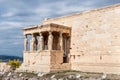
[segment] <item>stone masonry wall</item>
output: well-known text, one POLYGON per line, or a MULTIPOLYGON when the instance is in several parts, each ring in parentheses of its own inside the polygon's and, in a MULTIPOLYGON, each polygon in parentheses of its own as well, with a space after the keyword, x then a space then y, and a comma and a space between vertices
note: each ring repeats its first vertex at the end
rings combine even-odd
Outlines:
POLYGON ((50 71, 55 71, 66 70, 70 70, 71 68, 70 64, 68 63, 63 63, 63 51, 59 50, 54 50, 52 51, 51 52, 51 60, 50 71))
POLYGON ((26 71, 31 72, 35 71, 36 72, 48 72, 52 71, 65 70, 70 70, 70 66, 71 68, 70 64, 63 64, 63 51, 59 50, 50 50, 52 51, 47 50, 46 51, 34 52, 24 52, 24 60, 22 66, 19 66, 21 67, 17 69, 18 72, 22 72, 26 71))
POLYGON ((31 72, 35 71, 42 72, 50 72, 50 58, 51 60, 50 56, 50 52, 48 51, 43 51, 39 52, 24 52, 24 62, 20 68, 19 67, 18 71, 22 71, 22 72, 26 71, 31 72))
POLYGON ((72 69, 77 70, 85 71, 89 72, 97 72, 116 73, 120 73, 120 4, 119 4, 108 7, 94 10, 93 10, 81 13, 79 13, 67 16, 45 20, 43 24, 54 23, 64 25, 70 27, 72 27, 71 40, 71 48, 70 52, 71 56, 70 62, 72 66, 72 69))

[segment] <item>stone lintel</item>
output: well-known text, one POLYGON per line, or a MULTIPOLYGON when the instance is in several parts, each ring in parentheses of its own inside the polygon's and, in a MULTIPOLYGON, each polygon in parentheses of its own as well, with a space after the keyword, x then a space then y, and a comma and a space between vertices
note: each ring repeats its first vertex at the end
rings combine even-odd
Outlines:
POLYGON ((44 32, 48 31, 52 31, 53 33, 53 31, 65 33, 71 33, 71 27, 66 26, 62 25, 55 24, 53 23, 49 23, 51 24, 39 25, 33 27, 25 28, 22 30, 24 31, 24 35, 28 34, 29 35, 35 33, 44 32))

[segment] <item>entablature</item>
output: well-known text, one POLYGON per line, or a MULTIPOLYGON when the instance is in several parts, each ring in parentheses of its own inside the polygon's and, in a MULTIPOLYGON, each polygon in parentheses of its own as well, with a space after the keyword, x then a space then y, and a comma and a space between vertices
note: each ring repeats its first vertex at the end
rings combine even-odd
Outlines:
POLYGON ((54 32, 54 31, 57 32, 67 33, 70 34, 71 32, 71 27, 66 26, 62 25, 55 24, 53 23, 49 23, 51 24, 39 25, 27 28, 25 28, 23 29, 24 33, 24 35, 29 34, 37 33, 44 32, 48 31, 49 33, 49 31, 54 32))

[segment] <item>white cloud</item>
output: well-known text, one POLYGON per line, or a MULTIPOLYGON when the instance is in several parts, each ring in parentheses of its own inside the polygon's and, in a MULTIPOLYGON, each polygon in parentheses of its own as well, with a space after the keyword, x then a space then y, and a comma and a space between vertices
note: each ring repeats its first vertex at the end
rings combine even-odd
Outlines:
POLYGON ((70 7, 65 9, 61 9, 61 10, 57 12, 57 14, 61 14, 74 12, 81 12, 82 11, 89 10, 94 7, 86 7, 82 6, 78 7, 77 6, 71 7, 73 6, 70 7))
POLYGON ((61 15, 68 14, 72 12, 79 12, 87 10, 93 9, 97 6, 95 5, 94 4, 98 1, 91 1, 87 0, 89 1, 83 1, 81 2, 77 1, 79 2, 75 4, 77 5, 73 5, 73 3, 71 3, 75 1, 70 1, 72 2, 68 1, 61 1, 57 2, 57 1, 53 3, 46 3, 46 5, 40 5, 35 9, 34 10, 35 14, 36 13, 35 17, 36 16, 40 17, 37 15, 45 16, 49 16, 57 14, 57 15, 61 15))
POLYGON ((14 13, 12 12, 7 12, 9 13, 4 13, 0 16, 3 17, 13 17, 14 15, 14 13))
POLYGON ((0 27, 1 25, 0 30, 6 29, 10 29, 13 28, 24 27, 22 25, 24 24, 20 22, 8 21, 3 21, 5 22, 1 22, 0 25, 0 27))

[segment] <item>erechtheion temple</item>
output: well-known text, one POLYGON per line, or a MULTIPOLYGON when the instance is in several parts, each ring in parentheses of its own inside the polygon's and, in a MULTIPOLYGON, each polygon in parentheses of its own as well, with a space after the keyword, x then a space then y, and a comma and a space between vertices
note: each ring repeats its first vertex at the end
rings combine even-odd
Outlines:
POLYGON ((30 27, 24 28, 23 30, 25 39, 24 40, 24 60, 22 66, 18 69, 22 70, 31 71, 46 72, 62 70, 77 70, 87 72, 95 72, 116 73, 120 74, 120 4, 115 4, 117 5, 114 5, 98 9, 88 11, 74 14, 60 17, 56 18, 52 18, 46 19, 43 21, 42 25, 38 25, 30 27))

